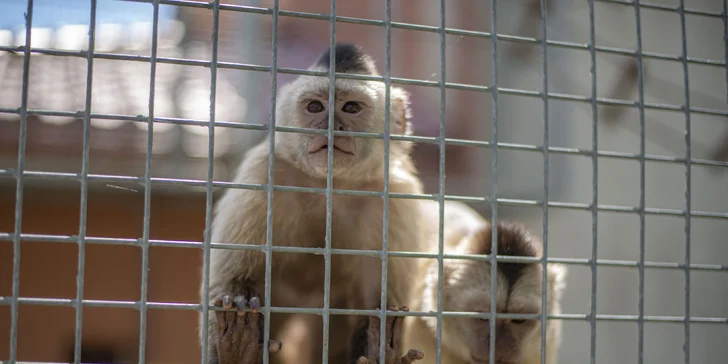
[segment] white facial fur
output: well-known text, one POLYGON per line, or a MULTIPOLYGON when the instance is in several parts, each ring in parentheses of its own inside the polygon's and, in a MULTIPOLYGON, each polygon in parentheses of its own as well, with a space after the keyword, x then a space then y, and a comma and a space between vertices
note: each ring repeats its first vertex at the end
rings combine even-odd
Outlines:
MULTIPOLYGON (((335 130, 359 132, 384 133, 385 86, 382 82, 345 79, 337 79, 335 85, 335 130), (357 103, 360 107, 358 113, 346 113, 341 109, 349 101, 357 103)), ((328 77, 302 76, 280 89, 276 112, 276 125, 321 129, 328 130, 329 84, 328 77), (319 101, 324 107, 324 111, 312 113, 307 110, 307 104, 313 101, 319 101)), ((335 147, 333 155, 333 174, 335 178, 358 180, 383 176, 384 150, 384 141, 379 139, 345 136, 334 136, 335 147)), ((276 132, 276 152, 281 154, 307 174, 313 177, 325 178, 327 171, 328 150, 319 148, 327 142, 326 135, 283 132, 276 132)), ((390 86, 390 134, 398 134, 411 135, 410 115, 408 93, 402 89, 390 86)), ((412 143, 401 141, 390 141, 390 161, 400 160, 409 153, 412 143)), ((326 71, 315 67, 311 70, 326 71)))

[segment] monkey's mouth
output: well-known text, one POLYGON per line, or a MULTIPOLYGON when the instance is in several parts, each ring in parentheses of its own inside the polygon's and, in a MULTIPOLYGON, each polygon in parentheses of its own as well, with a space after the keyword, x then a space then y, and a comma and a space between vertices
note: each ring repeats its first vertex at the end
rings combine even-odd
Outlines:
MULTIPOLYGON (((322 152, 327 153, 328 153, 329 145, 328 143, 324 143, 324 144, 310 148, 309 149, 309 154, 317 154, 322 152)), ((333 142, 333 146, 334 152, 339 152, 352 155, 355 154, 347 150, 343 149, 334 143, 333 142)))

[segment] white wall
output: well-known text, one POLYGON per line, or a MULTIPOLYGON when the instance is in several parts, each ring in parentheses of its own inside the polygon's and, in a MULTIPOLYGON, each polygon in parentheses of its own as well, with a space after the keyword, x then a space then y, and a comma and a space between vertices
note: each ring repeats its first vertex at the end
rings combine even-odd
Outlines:
MULTIPOLYGON (((550 208, 549 213, 549 253, 551 257, 590 258, 592 249, 591 212, 550 208)), ((600 266, 597 270, 597 314, 638 315, 639 275, 636 268, 600 266)), ((598 259, 639 260, 640 224, 638 213, 598 212, 598 259)), ((600 205, 640 206, 639 161, 600 157, 598 161, 598 197, 600 205)), ((592 163, 590 157, 552 155, 550 201, 590 203, 592 196, 592 163)), ((590 103, 550 101, 551 145, 591 150, 592 145, 592 116, 590 103)), ((647 268, 645 274, 645 315, 681 316, 685 314, 685 275, 683 270, 647 268)), ((520 152, 518 156, 499 155, 499 164, 511 163, 499 170, 499 196, 509 198, 538 199, 542 190, 543 166, 540 154, 520 152)), ((648 215, 645 219, 645 259, 649 261, 683 263, 685 255, 685 221, 682 216, 648 215)), ((542 104, 539 100, 510 96, 500 104, 499 128, 508 142, 542 144, 542 104)), ((648 208, 685 209, 685 164, 647 161, 646 165, 645 197, 648 208)), ((550 91, 587 96, 591 93, 590 58, 588 51, 549 48, 550 91), (557 60, 569 61, 560 68, 557 60)), ((682 112, 645 110, 646 154, 684 157, 685 116, 682 112)), ((725 271, 691 271, 690 316, 728 318, 728 282, 725 271)), ((596 358, 598 363, 638 362, 638 327, 636 322, 597 321, 596 330, 596 358)), ((691 264, 728 264, 728 219, 691 218, 691 264)), ((692 166, 691 171, 691 206, 693 211, 728 213, 728 167, 692 166)), ((597 45, 634 49, 636 44, 634 7, 598 2, 595 7, 597 45)), ((677 105, 684 104, 683 72, 681 62, 646 59, 645 102, 677 105)), ((677 13, 643 9, 641 14, 644 51, 681 55, 680 19, 677 13)), ((684 326, 680 323, 648 323, 644 325, 644 363, 683 363, 684 326)), ((726 67, 689 64, 691 106, 726 111, 726 67)), ((724 61, 723 19, 686 15, 688 53, 690 57, 724 61)), ((587 1, 562 0, 555 3, 556 9, 550 16, 549 39, 585 43, 589 42, 589 17, 587 1)), ((728 324, 692 323, 690 330, 690 359, 692 363, 722 363, 727 355, 728 324)), ((639 153, 639 115, 636 108, 625 109, 618 126, 598 125, 599 150, 639 153)), ((692 158, 706 159, 728 131, 726 117, 691 113, 692 158)), ((564 309, 569 314, 590 313, 591 277, 589 266, 571 265, 564 309)), ((582 321, 567 321, 560 363, 586 363, 590 357, 590 325, 582 321)), ((541 62, 538 56, 526 65, 501 60, 501 84, 505 87, 541 90, 541 62)), ((597 53, 597 94, 606 98, 618 75, 616 69, 628 57, 597 53)), ((525 218, 536 232, 543 231, 540 208, 503 208, 501 215, 525 218)), ((710 0, 687 1, 689 8, 722 12, 722 2, 710 0)), ((677 1, 661 0, 654 3, 677 6, 677 1)), ((637 100, 636 90, 622 98, 637 100)))

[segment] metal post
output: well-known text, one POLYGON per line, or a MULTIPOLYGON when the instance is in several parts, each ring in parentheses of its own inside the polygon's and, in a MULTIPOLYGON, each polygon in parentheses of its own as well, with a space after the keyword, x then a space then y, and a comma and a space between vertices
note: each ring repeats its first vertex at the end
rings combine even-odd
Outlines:
POLYGON ((25 156, 27 128, 28 108, 28 97, 30 66, 30 56, 31 36, 33 9, 33 0, 28 0, 27 9, 25 16, 26 27, 25 32, 26 41, 23 49, 24 53, 23 65, 21 105, 18 111, 20 115, 18 156, 17 171, 13 174, 16 178, 16 196, 14 232, 11 237, 13 244, 13 265, 12 296, 10 301, 11 309, 10 348, 9 362, 14 364, 17 357, 18 322, 19 308, 19 301, 20 295, 19 291, 20 275, 21 247, 22 221, 24 175, 25 171, 25 156))
MULTIPOLYGON (((325 272, 324 287, 323 325, 322 364, 328 364, 329 325, 330 303, 331 263, 331 241, 332 219, 332 201, 333 179, 333 152, 334 148, 327 148, 327 170, 325 195, 326 197, 326 223, 324 257, 325 263, 324 268, 325 272)), ((329 87, 327 111, 328 111, 328 123, 327 138, 329 143, 333 143, 335 125, 335 86, 336 74, 335 70, 336 60, 336 53, 335 49, 336 43, 336 0, 330 0, 330 11, 329 15, 330 27, 330 58, 328 74, 329 87)))
POLYGON ((208 162, 207 177, 205 182, 206 200, 205 226, 204 236, 202 294, 203 299, 201 305, 202 312, 201 337, 201 364, 207 364, 209 360, 208 355, 208 336, 209 294, 209 281, 211 233, 211 229, 213 210, 214 146, 214 137, 216 101, 216 95, 218 43, 219 13, 220 7, 219 0, 214 0, 211 4, 213 15, 212 43, 212 53, 210 65, 211 71, 210 98, 210 117, 207 123, 208 129, 208 162))
POLYGON ((589 49, 591 60, 591 66, 590 70, 591 80, 591 100, 592 122, 592 202, 590 207, 592 216, 592 251, 590 263, 591 273, 591 304, 589 317, 590 325, 590 364, 596 364, 596 339, 597 271, 598 216, 598 129, 597 118, 598 114, 597 105, 597 91, 595 26, 594 6, 594 0, 589 0, 589 20, 590 38, 589 49))
POLYGON ((384 181, 383 194, 383 219, 382 250, 381 259, 382 265, 381 270, 380 301, 380 333, 379 354, 380 362, 385 357, 387 345, 387 334, 386 315, 388 307, 387 302, 387 286, 388 258, 387 254, 388 250, 389 215, 390 151, 390 124, 391 102, 391 86, 390 82, 391 70, 391 0, 385 0, 385 72, 384 76, 385 92, 384 123, 383 143, 384 145, 384 166, 383 177, 384 181))
POLYGON ((268 364, 270 361, 268 347, 270 338, 271 302, 272 251, 273 229, 273 217, 275 162, 275 136, 276 114, 277 83, 278 61, 278 18, 279 0, 274 0, 272 14, 272 64, 270 69, 271 77, 270 115, 269 124, 269 145, 270 151, 269 155, 267 195, 266 238, 265 246, 266 262, 264 288, 265 286, 264 309, 264 341, 263 360, 264 364, 268 364))
POLYGON ((150 221, 151 203, 151 187, 152 166, 154 123, 154 113, 156 82, 156 63, 158 48, 159 26, 159 0, 155 0, 153 4, 152 47, 151 46, 149 93, 147 125, 147 141, 145 167, 144 187, 144 209, 143 236, 141 240, 142 258, 141 286, 140 301, 140 330, 139 353, 138 360, 140 364, 145 363, 146 357, 146 339, 147 307, 149 260, 150 221))
POLYGON ((546 364, 547 352, 547 317, 548 307, 547 303, 548 291, 548 272, 547 268, 548 246, 548 212, 549 190, 549 154, 548 150, 549 142, 549 117, 548 88, 548 62, 547 29, 547 0, 540 0, 542 43, 542 85, 543 89, 542 93, 544 120, 543 119, 544 130, 542 151, 543 155, 543 203, 542 207, 543 223, 543 253, 541 261, 542 269, 542 282, 541 327, 541 364, 546 364))
POLYGON ((491 145, 492 161, 491 166, 492 186, 490 199, 491 213, 491 224, 492 228, 491 241, 492 241, 490 259, 491 268, 490 301, 490 317, 489 360, 490 364, 495 364, 496 333, 497 289, 497 264, 498 244, 494 243, 498 241, 497 218, 498 220, 497 191, 497 153, 498 149, 497 140, 497 127, 498 93, 499 95, 497 65, 498 61, 497 42, 497 28, 496 24, 497 14, 496 0, 490 0, 491 10, 491 35, 492 53, 491 90, 492 110, 491 124, 492 123, 491 145))
POLYGON ((440 120, 438 140, 439 140, 438 202, 439 206, 438 251, 438 282, 437 305, 437 317, 436 346, 435 351, 437 364, 441 363, 442 350, 443 308, 443 282, 444 276, 443 272, 444 266, 444 222, 445 182, 446 128, 445 124, 446 116, 446 84, 447 80, 446 55, 446 4, 445 0, 440 0, 440 64, 440 120))
POLYGON ((684 302, 685 306, 684 333, 685 337, 683 351, 684 349, 684 360, 685 364, 690 364, 690 289, 691 281, 690 271, 691 243, 691 191, 691 120, 689 79, 687 57, 688 59, 687 42, 687 37, 684 0, 680 0, 678 10, 681 26, 681 35, 682 55, 681 59, 683 71, 684 93, 684 104, 682 108, 685 116, 685 180, 686 184, 685 191, 685 209, 684 213, 685 225, 685 257, 684 262, 685 266, 684 271, 685 287, 684 302))
MULTIPOLYGON (((85 277, 85 241, 87 226, 88 171, 89 167, 89 152, 90 118, 92 102, 93 76, 93 55, 95 43, 96 9, 96 0, 91 0, 91 5, 89 31, 89 40, 87 56, 87 65, 85 107, 83 119, 84 126, 83 139, 82 169, 80 178, 81 186, 80 216, 79 221, 78 248, 78 267, 76 280, 77 284, 77 293, 75 306, 76 310, 75 315, 74 356, 74 363, 79 364, 81 359, 82 331, 84 281, 85 277)), ((25 44, 30 44, 29 40, 25 44)))
MULTIPOLYGON (((148 302, 149 250, 152 246, 203 249, 203 298, 209 295, 210 248, 264 252, 266 256, 264 313, 265 317, 263 362, 268 364, 271 313, 320 314, 323 318, 323 363, 328 363, 330 315, 377 315, 380 320, 380 356, 385 356, 386 341, 388 259, 437 258, 438 270, 437 312, 408 312, 405 316, 436 317, 436 348, 421 348, 441 362, 444 317, 483 317, 483 313, 443 312, 444 259, 486 260, 491 263, 490 322, 490 363, 495 362, 496 340, 495 319, 513 316, 496 312, 497 261, 540 264, 545 273, 550 262, 589 267, 591 272, 591 307, 587 314, 548 314, 548 276, 543 274, 541 313, 530 317, 541 321, 541 363, 546 363, 547 320, 558 319, 590 323, 590 363, 596 363, 597 321, 636 322, 638 329, 638 363, 645 363, 645 322, 681 323, 684 331, 684 363, 690 363, 690 330, 693 323, 727 325, 728 317, 691 315, 690 302, 691 271, 728 272, 727 265, 691 263, 691 219, 728 220, 728 212, 691 210, 691 167, 706 166, 728 169, 728 162, 693 158, 691 144, 691 115, 728 116, 728 111, 691 106, 688 66, 721 67, 728 85, 728 61, 688 57, 685 14, 722 19, 728 59, 728 0, 723 0, 723 12, 684 8, 684 0, 677 6, 619 0, 588 0, 589 36, 588 44, 547 39, 547 0, 540 0, 542 39, 496 33, 497 0, 491 0, 490 31, 474 31, 446 27, 446 1, 440 0, 439 26, 430 26, 392 21, 391 0, 384 0, 385 20, 336 16, 336 0, 331 0, 329 14, 280 10, 278 0, 270 8, 181 0, 126 0, 153 5, 152 49, 150 57, 95 52, 96 0, 90 0, 88 47, 86 52, 31 47, 33 0, 27 4, 21 99, 20 108, 0 108, 0 113, 20 115, 17 168, 0 168, 0 177, 16 178, 14 232, 0 232, 0 241, 13 243, 12 294, 0 298, 0 305, 11 306, 9 360, 0 363, 18 362, 18 314, 20 305, 62 306, 75 308, 74 363, 81 363, 83 307, 108 307, 140 310, 138 362, 145 363, 148 308, 202 311, 202 364, 207 364, 209 301, 195 304, 148 302), (333 189, 333 148, 328 148, 327 188, 298 187, 275 185, 275 135, 277 131, 326 135, 330 141, 336 136, 354 136, 384 140, 384 192, 333 189), (543 258, 498 256, 497 243, 488 257, 444 253, 444 214, 446 201, 490 203, 493 242, 498 240, 498 206, 538 207, 543 211, 543 258), (21 244, 34 242, 78 244, 77 286, 75 298, 19 297, 21 244), (85 246, 89 244, 141 247, 142 258, 140 301, 84 300, 85 246), (31 115, 77 117, 83 118, 82 168, 79 173, 26 170, 27 121, 31 115), (87 59, 85 106, 79 113, 28 108, 31 53, 87 59), (144 123, 148 126, 144 177, 89 173, 91 119, 116 120, 144 123), (78 181, 81 187, 79 235, 30 234, 22 232, 24 187, 27 180, 78 181), (144 186, 143 232, 140 240, 87 236, 89 184, 102 183, 134 183, 144 186), (148 116, 129 116, 92 112, 94 60, 99 59, 148 63, 150 67, 148 116), (266 244, 262 245, 211 243, 211 225, 213 213, 213 188, 254 189, 267 192, 266 244), (199 180, 152 177, 152 152, 154 123, 206 126, 209 132, 207 177, 199 180), (206 187, 205 240, 189 241, 150 239, 151 189, 166 186, 206 187), (216 127, 269 131, 268 183, 261 184, 214 181, 213 166, 216 127), (155 116, 156 64, 170 64, 210 68, 210 120, 190 120, 155 116), (326 200, 326 235, 323 249, 273 245, 273 204, 275 191, 325 194, 326 200), (324 256, 324 308, 271 307, 272 254, 276 252, 320 254, 324 256), (270 125, 226 121, 216 122, 216 85, 218 68, 271 73, 270 125), (158 57, 160 4, 210 9, 213 16, 211 61, 158 57), (277 73, 324 77, 329 81, 328 130, 320 130, 276 125, 277 73), (218 61, 220 11, 272 15, 272 64, 267 66, 218 61), (332 247, 332 203, 334 194, 383 198, 382 248, 369 250, 337 249, 332 247), (380 309, 335 309, 330 306, 331 260, 333 255, 367 256, 382 259, 380 309), (438 252, 389 252, 389 198, 430 199, 439 203, 438 252), (278 36, 279 16, 330 22, 330 69, 313 71, 278 67, 278 36), (352 79, 383 82, 385 90, 385 125, 382 134, 335 131, 336 79, 352 79), (390 194, 390 140, 434 144, 439 147, 438 194, 390 194), (385 27, 385 69, 383 77, 335 73, 336 22, 385 27), (439 135, 435 137, 390 135, 391 85, 406 85, 438 88, 440 95, 439 135), (438 34, 440 43, 440 80, 428 81, 391 76, 392 28, 438 34), (447 144, 491 149, 492 188, 488 197, 445 195, 445 160, 447 144), (446 139, 446 97, 448 89, 492 93, 491 136, 489 141, 446 139), (498 149, 543 153, 543 201, 498 197, 498 149), (492 46, 492 80, 489 86, 446 82, 446 36, 451 35, 489 39, 492 46), (543 102, 543 145, 498 142, 498 96, 502 94, 536 98, 543 102), (591 216, 591 256, 587 258, 549 258, 549 212, 551 208, 590 212, 591 216), (498 42, 516 42, 541 46, 542 91, 498 86, 498 42), (639 275, 638 314, 597 314, 597 267, 635 267, 639 275), (552 173, 551 154, 590 157, 592 166, 591 202, 549 201, 549 177, 552 173), (639 257, 634 260, 598 259, 598 212, 633 214, 639 217, 639 257), (598 158, 629 160, 639 162, 639 206, 598 204, 598 158), (550 101, 555 100, 591 106, 592 145, 590 150, 550 145, 550 101), (635 107, 639 114, 639 153, 598 150, 598 106, 635 107), (549 92, 548 56, 554 48, 587 51, 590 56, 590 96, 549 92), (613 54, 635 57, 638 65, 638 101, 597 98, 597 54, 613 54), (685 315, 645 315, 646 269, 681 271, 685 276, 685 315), (685 219, 685 262, 646 261, 646 216, 671 216, 685 219), (685 119, 685 156, 679 157, 646 153, 645 110, 683 112, 685 119), (646 204, 646 161, 685 167, 685 209, 650 208, 646 204), (634 10, 637 40, 635 50, 596 45, 595 3, 629 6, 634 10), (647 58, 683 65, 684 105, 646 102, 643 67, 647 58), (680 15, 682 54, 675 55, 643 51, 641 9, 680 15)), ((20 51, 20 47, 0 46, 0 51, 20 51)))
POLYGON ((638 364, 644 364, 644 323, 645 307, 644 302, 645 280, 645 271, 644 267, 645 255, 645 221, 646 191, 645 152, 646 144, 644 104, 644 83, 642 45, 641 14, 640 0, 635 0, 634 4, 636 31, 636 54, 638 66, 638 100, 640 131, 640 154, 639 158, 640 168, 640 194, 639 217, 640 222, 639 243, 639 257, 638 268, 639 274, 638 323, 638 364))

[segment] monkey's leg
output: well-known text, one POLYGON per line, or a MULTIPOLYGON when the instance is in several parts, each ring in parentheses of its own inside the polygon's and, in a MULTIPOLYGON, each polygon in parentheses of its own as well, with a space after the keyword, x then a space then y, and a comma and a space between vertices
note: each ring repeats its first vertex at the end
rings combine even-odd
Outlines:
MULTIPOLYGON (((263 314, 259 313, 260 301, 256 296, 249 299, 243 296, 235 296, 225 295, 215 299, 214 305, 228 309, 236 308, 236 311, 215 311, 216 329, 216 351, 218 364, 259 364, 263 362, 263 351, 264 319, 263 314), (243 312, 249 308, 252 312, 243 312)), ((278 352, 282 346, 280 342, 273 340, 269 340, 269 351, 273 353, 278 352)), ((213 363, 215 358, 211 358, 213 363)))
MULTIPOLYGON (((354 363, 359 364, 379 364, 380 338, 380 318, 373 316, 366 319, 367 320, 355 331, 352 346, 354 353, 352 353, 354 358, 358 357, 354 363)), ((382 364, 409 364, 413 362, 424 358, 424 354, 421 350, 411 349, 403 356, 399 356, 401 344, 403 317, 395 316, 388 316, 386 319, 386 337, 385 360, 382 364)), ((410 310, 405 306, 398 309, 405 312, 410 310)), ((396 306, 392 306, 389 311, 397 311, 396 306)))

